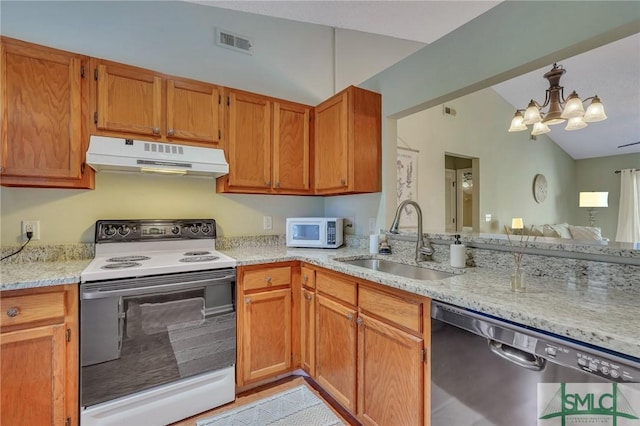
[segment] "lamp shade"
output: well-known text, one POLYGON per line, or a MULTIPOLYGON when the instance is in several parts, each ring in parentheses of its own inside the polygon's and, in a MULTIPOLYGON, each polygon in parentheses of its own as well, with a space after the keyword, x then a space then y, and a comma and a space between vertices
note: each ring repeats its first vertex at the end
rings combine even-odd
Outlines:
POLYGON ((523 121, 525 125, 534 124, 542 121, 542 119, 539 108, 536 106, 535 101, 531 100, 524 114, 524 121, 523 121))
POLYGON ((516 111, 512 120, 510 127, 508 131, 510 132, 514 132, 527 130, 527 127, 523 122, 524 119, 520 111, 516 111))
POLYGON ((579 201, 579 207, 608 207, 608 192, 580 192, 579 201))
POLYGON ((565 130, 569 131, 578 130, 587 127, 588 124, 584 121, 582 117, 575 117, 569 119, 565 128, 565 130))
POLYGON ((600 100, 596 95, 588 107, 583 118, 585 122, 589 123, 590 122, 596 122, 605 120, 607 117, 605 113, 603 105, 600 100))
POLYGON ((534 124, 531 134, 535 136, 543 134, 550 132, 550 128, 545 124, 542 122, 538 122, 534 124))
POLYGON ((570 119, 583 116, 585 112, 583 107, 582 102, 575 91, 569 96, 562 113, 561 117, 566 119, 570 119))
POLYGON ((524 228, 523 219, 521 218, 512 218, 511 227, 513 229, 522 229, 524 228))

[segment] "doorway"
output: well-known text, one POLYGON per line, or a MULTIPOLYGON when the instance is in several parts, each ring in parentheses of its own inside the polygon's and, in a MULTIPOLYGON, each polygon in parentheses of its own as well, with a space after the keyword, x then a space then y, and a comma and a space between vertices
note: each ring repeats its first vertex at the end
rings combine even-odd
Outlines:
POLYGON ((478 177, 479 159, 449 154, 445 154, 445 232, 479 232, 479 192, 478 177))

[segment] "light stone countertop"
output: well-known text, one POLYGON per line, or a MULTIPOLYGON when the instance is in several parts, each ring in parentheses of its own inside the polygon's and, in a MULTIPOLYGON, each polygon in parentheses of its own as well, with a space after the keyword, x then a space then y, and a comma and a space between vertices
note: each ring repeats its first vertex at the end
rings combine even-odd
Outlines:
MULTIPOLYGON (((364 250, 347 248, 335 250, 307 249, 288 249, 284 247, 262 247, 227 250, 223 252, 237 259, 239 265, 245 265, 293 260, 298 260, 399 289, 426 296, 430 298, 487 314, 632 356, 640 359, 640 293, 607 288, 600 283, 579 283, 569 280, 564 281, 530 276, 526 277, 527 292, 515 293, 510 290, 510 275, 507 271, 482 268, 467 268, 459 271, 446 264, 430 262, 426 266, 458 274, 452 277, 433 281, 422 281, 405 278, 350 265, 334 260, 336 258, 354 258, 371 256, 364 250)), ((405 260, 388 256, 376 255, 380 258, 410 263, 405 260)))
POLYGON ((72 260, 49 262, 35 262, 12 264, 4 264, 0 265, 0 290, 10 290, 49 286, 54 285, 79 283, 81 273, 91 261, 93 259, 84 259, 82 260, 72 260))
MULTIPOLYGON (((510 291, 510 280, 508 271, 479 268, 454 269, 447 264, 430 262, 425 266, 457 274, 452 277, 440 280, 426 281, 413 280, 350 265, 334 260, 336 258, 354 258, 370 256, 365 249, 343 248, 335 250, 311 249, 292 249, 281 246, 263 247, 240 248, 220 251, 238 260, 238 266, 298 260, 399 289, 422 295, 447 303, 470 309, 632 356, 640 359, 640 293, 607 288, 600 283, 582 283, 527 276, 527 293, 514 293, 510 291)), ((90 263, 90 259, 54 262, 41 262, 1 265, 0 276, 0 291, 80 282, 80 272, 90 263)), ((381 258, 409 263, 406 259, 377 255, 381 258)))

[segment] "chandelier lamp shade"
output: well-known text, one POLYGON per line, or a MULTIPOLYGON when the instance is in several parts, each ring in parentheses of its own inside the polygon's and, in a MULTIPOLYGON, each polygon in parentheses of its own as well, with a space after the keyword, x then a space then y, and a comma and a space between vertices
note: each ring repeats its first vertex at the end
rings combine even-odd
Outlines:
POLYGON ((565 130, 570 131, 577 130, 587 127, 588 123, 601 121, 607 118, 603 105, 597 95, 582 100, 574 90, 565 100, 564 93, 564 87, 560 85, 560 79, 566 71, 561 65, 554 63, 552 69, 543 75, 548 80, 549 84, 543 105, 532 99, 526 109, 517 109, 510 125, 509 132, 515 132, 529 130, 528 126, 532 125, 531 135, 541 135, 550 131, 549 126, 567 122, 565 130), (585 111, 583 104, 588 101, 592 101, 585 111))

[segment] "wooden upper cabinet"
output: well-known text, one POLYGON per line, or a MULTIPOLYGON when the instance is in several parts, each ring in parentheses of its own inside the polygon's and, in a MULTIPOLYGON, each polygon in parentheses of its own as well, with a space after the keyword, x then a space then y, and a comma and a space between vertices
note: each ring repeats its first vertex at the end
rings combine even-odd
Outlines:
POLYGON ((315 194, 336 194, 376 192, 381 191, 381 95, 370 91, 351 86, 316 107, 315 112, 315 168, 315 194))
POLYGON ((230 166, 228 181, 229 187, 238 187, 266 189, 271 188, 271 137, 270 133, 271 111, 271 103, 267 98, 242 92, 230 91, 229 96, 229 124, 228 159, 230 166))
POLYGON ((94 129, 93 133, 109 136, 155 140, 163 142, 175 142, 199 145, 219 145, 222 136, 223 108, 221 104, 222 90, 219 86, 164 75, 156 72, 135 67, 101 60, 93 60, 92 65, 95 83, 95 88, 91 102, 94 107, 93 123, 94 129))
POLYGON ((307 191, 310 187, 310 108, 295 104, 282 102, 275 102, 273 106, 273 187, 277 190, 307 191))
POLYGON ((241 91, 229 90, 228 121, 229 136, 227 146, 228 159, 230 166, 229 175, 218 179, 218 192, 282 194, 309 194, 310 190, 311 119, 312 108, 301 104, 293 103, 241 91))
POLYGON ((1 37, 1 55, 0 78, 3 86, 0 115, 2 119, 0 166, 2 185, 9 186, 57 187, 66 188, 92 188, 94 183, 93 172, 83 167, 87 139, 82 124, 81 95, 86 79, 83 80, 84 67, 87 57, 1 37))
POLYGON ((167 106, 166 110, 167 128, 166 134, 168 140, 182 140, 199 141, 212 144, 218 143, 221 135, 222 109, 221 104, 222 90, 217 86, 207 84, 191 83, 178 80, 167 80, 166 86, 167 90, 167 106))
POLYGON ((97 68, 97 119, 97 129, 151 136, 160 136, 161 132, 162 88, 162 79, 150 72, 144 73, 132 68, 124 66, 100 64, 97 68))

